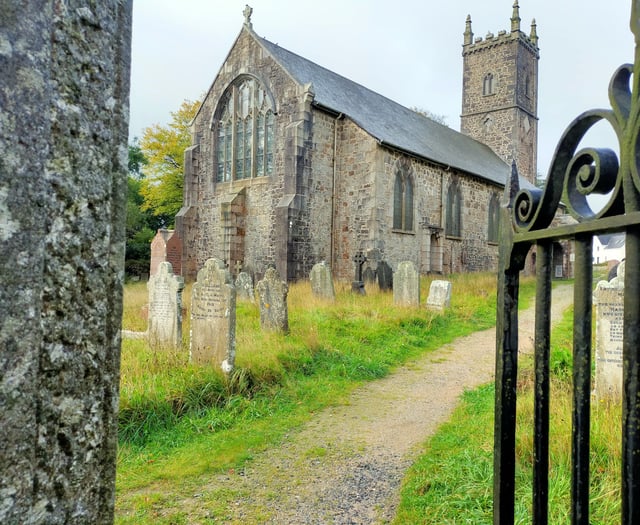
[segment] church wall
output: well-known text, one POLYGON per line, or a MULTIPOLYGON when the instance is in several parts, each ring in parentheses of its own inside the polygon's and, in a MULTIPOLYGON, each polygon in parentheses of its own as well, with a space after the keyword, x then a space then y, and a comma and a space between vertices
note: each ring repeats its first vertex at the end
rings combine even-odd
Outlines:
MULTIPOLYGON (((297 158, 292 159, 292 149, 301 160, 311 153, 305 150, 307 140, 302 140, 302 147, 291 143, 291 137, 299 134, 297 127, 307 131, 312 127, 307 123, 298 124, 306 118, 300 102, 303 97, 300 89, 272 58, 267 55, 256 41, 243 31, 231 51, 206 97, 193 125, 193 138, 198 147, 193 176, 197 190, 188 211, 183 208, 184 213, 197 217, 191 221, 199 226, 184 229, 185 255, 196 272, 208 258, 216 257, 226 261, 233 273, 236 273, 236 261, 228 261, 230 233, 242 243, 244 254, 243 269, 256 276, 262 276, 269 265, 278 265, 279 248, 286 242, 278 223, 277 208, 286 193, 295 192, 300 185, 294 180, 297 174, 291 172, 297 158), (212 129, 212 120, 219 101, 227 88, 238 76, 249 73, 257 78, 275 98, 274 169, 271 176, 216 183, 214 159, 215 138, 212 129), (222 220, 225 210, 233 209, 239 216, 232 229, 225 230, 222 220)), ((308 222, 303 213, 299 215, 300 222, 299 229, 304 231, 308 222)))

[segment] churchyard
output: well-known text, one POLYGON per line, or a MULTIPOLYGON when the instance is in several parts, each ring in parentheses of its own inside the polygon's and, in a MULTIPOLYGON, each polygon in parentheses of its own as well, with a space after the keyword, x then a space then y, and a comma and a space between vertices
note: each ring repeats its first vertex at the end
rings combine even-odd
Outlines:
MULTIPOLYGON (((381 291, 377 285, 367 284, 365 296, 353 292, 351 283, 334 283, 335 299, 315 295, 308 280, 290 285, 287 296, 289 331, 264 330, 260 322, 260 301, 243 298, 236 303, 236 368, 227 376, 219 369, 189 363, 190 308, 193 284, 186 285, 183 295, 183 340, 180 349, 152 350, 144 339, 123 339, 118 469, 117 523, 189 523, 188 511, 179 508, 178 498, 213 476, 239 470, 260 451, 273 446, 323 408, 344 402, 349 392, 366 381, 382 378, 400 365, 436 349, 458 336, 491 326, 495 321, 495 276, 490 274, 452 275, 451 306, 443 311, 426 308, 426 296, 433 279, 422 276, 420 304, 416 306, 397 305, 392 291, 381 291)), ((477 517, 476 523, 490 523, 492 507, 491 486, 493 387, 489 385, 466 395, 451 421, 425 446, 423 458, 408 472, 396 523, 442 523, 463 515, 477 517)), ((565 382, 570 381, 571 311, 554 335, 552 358, 554 401, 553 431, 557 445, 553 452, 553 507, 557 522, 564 522, 568 506, 570 445, 570 403, 565 382)), ((595 407, 595 482, 600 490, 594 516, 617 516, 619 503, 615 491, 619 461, 618 428, 611 423, 619 408, 604 402, 595 407)), ((144 282, 126 285, 123 328, 135 331, 145 330, 144 306, 149 296, 144 282)), ((519 425, 531 426, 533 388, 531 356, 524 356, 519 392, 519 425)), ((526 517, 530 507, 531 482, 526 467, 519 476, 519 516, 526 517)), ((531 462, 531 434, 523 430, 518 455, 524 466, 531 462)), ((234 497, 230 494, 215 503, 206 502, 212 516, 222 516, 234 497)), ((523 308, 531 304, 534 285, 531 279, 522 284, 523 308)))
MULTIPOLYGON (((326 406, 340 403, 351 390, 364 382, 383 377, 403 363, 431 351, 461 335, 492 326, 495 318, 495 276, 488 274, 451 276, 453 292, 451 307, 442 312, 427 309, 425 305, 431 279, 421 277, 421 304, 417 306, 395 305, 393 291, 381 291, 377 285, 367 283, 365 295, 352 293, 351 283, 335 283, 335 301, 315 295, 308 281, 292 284, 288 294, 289 332, 261 329, 259 301, 239 300, 236 305, 236 349, 235 370, 227 376, 217 367, 196 365, 189 362, 189 334, 192 328, 190 310, 193 284, 186 284, 183 295, 183 343, 181 348, 152 350, 145 339, 124 338, 122 352, 119 429, 118 514, 125 523, 141 523, 145 521, 126 521, 125 516, 152 518, 161 508, 171 509, 172 503, 160 496, 147 499, 150 488, 193 483, 200 477, 239 468, 256 452, 276 443, 286 434, 326 406)), ((125 287, 123 329, 145 331, 147 322, 143 314, 149 296, 145 283, 132 283, 125 287)))

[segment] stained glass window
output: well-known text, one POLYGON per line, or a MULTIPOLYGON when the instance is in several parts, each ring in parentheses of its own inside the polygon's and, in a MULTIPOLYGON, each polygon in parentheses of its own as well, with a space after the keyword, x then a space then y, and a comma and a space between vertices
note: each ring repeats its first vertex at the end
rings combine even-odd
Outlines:
POLYGON ((241 77, 230 86, 226 94, 221 100, 218 112, 217 131, 214 135, 217 142, 215 150, 216 156, 216 182, 223 182, 271 175, 273 171, 274 113, 265 90, 255 78, 241 77))
POLYGON ((448 188, 446 204, 446 215, 445 234, 456 237, 461 237, 461 193, 457 183, 453 181, 448 188))
POLYGON ((400 168, 397 172, 395 177, 394 188, 393 223, 393 230, 413 231, 413 183, 411 177, 406 168, 400 168))

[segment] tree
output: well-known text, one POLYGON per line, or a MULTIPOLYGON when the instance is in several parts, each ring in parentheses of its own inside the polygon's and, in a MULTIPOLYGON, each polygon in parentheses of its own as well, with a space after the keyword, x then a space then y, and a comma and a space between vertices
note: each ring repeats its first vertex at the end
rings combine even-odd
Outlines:
POLYGON ((145 168, 145 176, 141 180, 140 192, 144 199, 141 210, 150 210, 155 216, 166 218, 167 223, 162 225, 168 227, 172 225, 176 214, 182 206, 183 186, 183 158, 185 149, 191 145, 191 139, 189 126, 200 105, 200 101, 185 100, 177 111, 171 113, 172 120, 166 127, 156 124, 145 129, 140 144, 140 148, 148 162, 145 168))
POLYGON ((446 116, 436 114, 428 110, 422 108, 414 107, 409 108, 415 112, 436 122, 440 124, 448 127, 446 120, 446 116))

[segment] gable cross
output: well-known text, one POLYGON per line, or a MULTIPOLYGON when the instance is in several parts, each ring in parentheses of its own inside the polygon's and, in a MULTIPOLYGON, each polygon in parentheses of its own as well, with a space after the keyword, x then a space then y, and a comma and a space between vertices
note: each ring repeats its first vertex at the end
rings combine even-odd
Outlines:
POLYGON ((243 13, 245 20, 244 24, 249 27, 252 27, 251 18, 253 10, 249 5, 246 5, 244 11, 243 9, 243 13))

